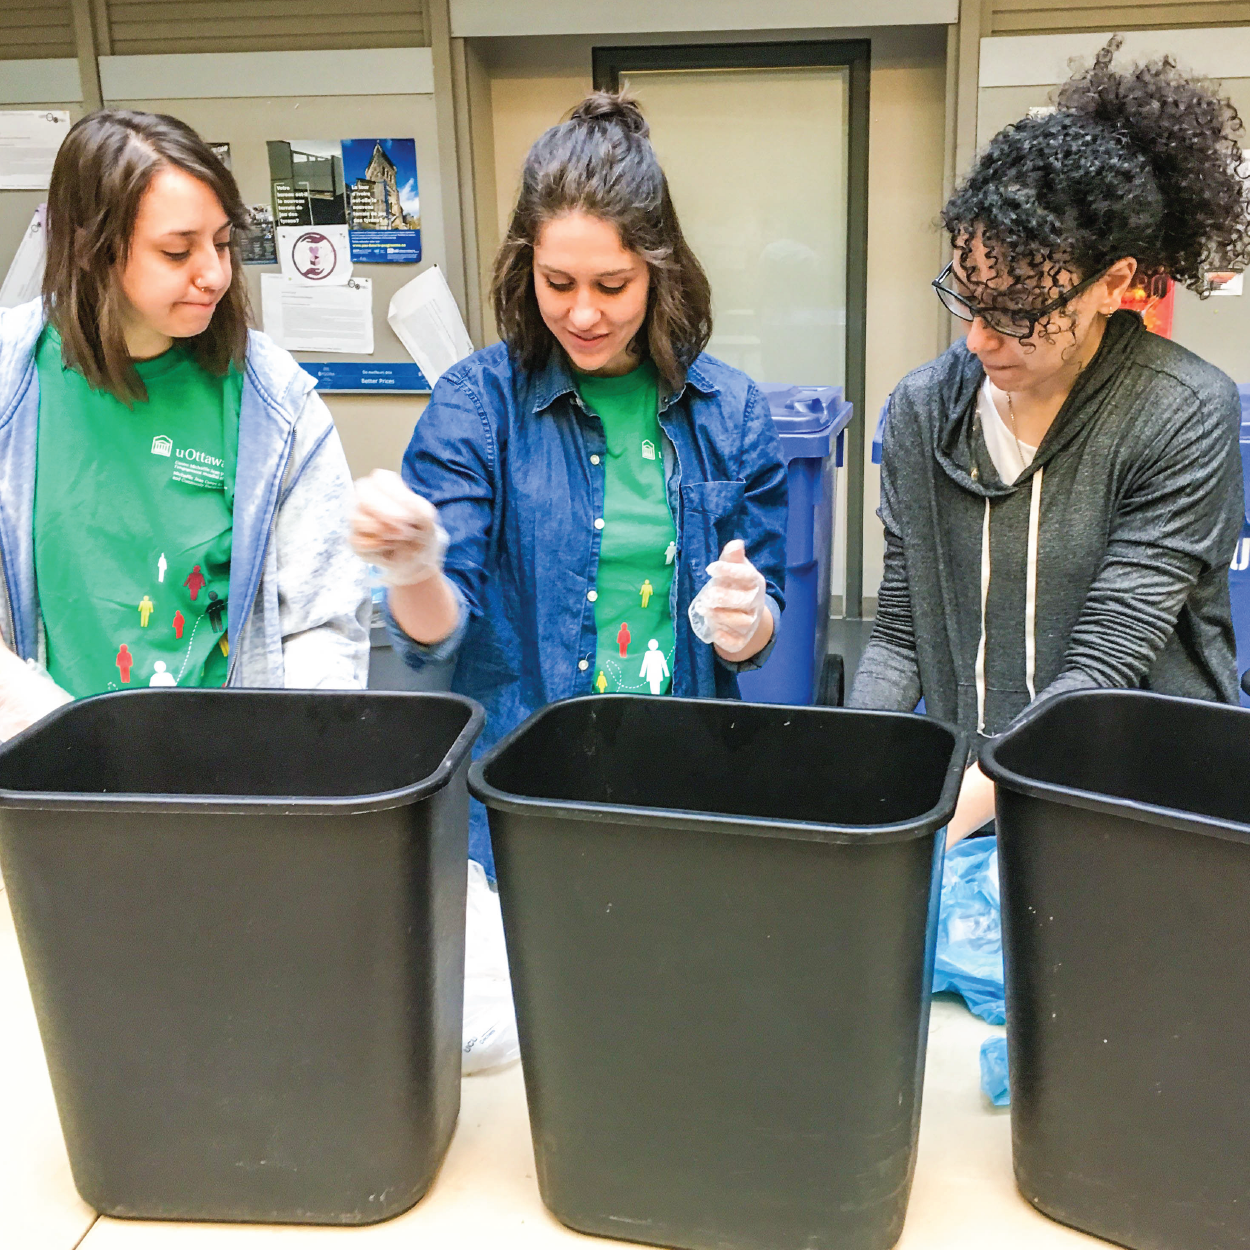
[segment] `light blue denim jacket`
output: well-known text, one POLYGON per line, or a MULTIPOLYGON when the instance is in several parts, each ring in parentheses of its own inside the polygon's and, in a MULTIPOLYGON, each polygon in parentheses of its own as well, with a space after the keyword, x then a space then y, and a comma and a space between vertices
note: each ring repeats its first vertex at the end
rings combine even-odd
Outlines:
MULTIPOLYGON (((479 754, 548 702, 591 693, 597 639, 592 592, 596 586, 604 500, 606 443, 601 421, 583 405, 565 361, 558 354, 535 376, 517 369, 500 343, 460 362, 440 378, 403 459, 403 478, 435 506, 450 537, 445 571, 461 600, 460 621, 450 638, 431 648, 416 643, 389 621, 396 648, 413 668, 456 657, 453 689, 481 701, 489 714, 479 754)), ((669 503, 677 529, 676 569, 670 598, 676 637, 672 689, 675 695, 737 698, 737 671, 762 665, 772 646, 744 665, 729 665, 693 635, 686 612, 726 542, 744 539, 748 558, 766 579, 769 607, 779 628, 784 598, 787 504, 787 470, 767 403, 748 376, 703 353, 691 366, 683 389, 660 400, 669 503)), ((474 803, 469 853, 493 871, 483 811, 474 803)))
MULTIPOLYGON (((249 336, 241 404, 230 579, 228 596, 229 686, 333 688, 363 687, 367 679, 369 606, 365 568, 347 546, 347 523, 352 499, 350 474, 333 422, 308 373, 264 335, 254 331, 249 336)), ((39 407, 35 348, 45 322, 40 300, 0 311, 0 597, 0 637, 22 657, 43 662, 43 635, 34 568, 33 516, 39 407)))

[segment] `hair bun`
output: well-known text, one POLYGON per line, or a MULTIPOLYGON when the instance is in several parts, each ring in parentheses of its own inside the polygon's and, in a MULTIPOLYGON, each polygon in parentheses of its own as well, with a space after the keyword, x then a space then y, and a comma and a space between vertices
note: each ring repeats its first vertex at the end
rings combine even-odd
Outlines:
MULTIPOLYGON (((1056 102, 1060 112, 1087 119, 1117 137, 1150 169, 1160 202, 1157 238, 1142 237, 1121 254, 1134 256, 1146 272, 1153 266, 1200 292, 1206 270, 1243 268, 1250 248, 1250 189, 1242 175, 1244 156, 1239 140, 1244 127, 1232 102, 1221 94, 1218 85, 1184 75, 1170 55, 1117 69, 1112 63, 1123 41, 1116 35, 1100 50, 1089 67, 1075 74, 1059 91, 1056 102)), ((1107 172, 1116 164, 1110 152, 1103 159, 1107 172)), ((1121 185, 1120 197, 1133 193, 1131 188, 1121 185)))
POLYGON ((615 123, 629 134, 645 138, 649 137, 649 127, 635 98, 626 91, 611 92, 599 90, 591 93, 570 114, 569 121, 576 123, 615 123))

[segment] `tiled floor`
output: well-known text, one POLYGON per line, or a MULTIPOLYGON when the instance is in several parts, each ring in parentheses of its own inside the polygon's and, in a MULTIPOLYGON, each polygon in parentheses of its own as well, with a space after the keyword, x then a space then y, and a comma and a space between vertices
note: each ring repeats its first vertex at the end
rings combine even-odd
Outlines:
MULTIPOLYGON (((576 1234, 558 1224, 543 1208, 537 1191, 520 1068, 465 1080, 459 1127, 444 1166, 429 1195, 408 1213, 386 1223, 362 1229, 220 1225, 178 1225, 99 1218, 78 1198, 72 1183, 5 894, 0 889, 0 1245, 6 1250, 280 1250, 357 1243, 368 1250, 417 1246, 429 1250, 552 1250, 579 1245, 588 1250, 626 1245, 576 1234)), ((993 1030, 953 1001, 936 1001, 932 1018, 917 1170, 901 1250, 1062 1250, 1105 1245, 1046 1220, 1019 1198, 1011 1177, 1009 1117, 989 1107, 978 1089, 978 1047, 993 1030)))

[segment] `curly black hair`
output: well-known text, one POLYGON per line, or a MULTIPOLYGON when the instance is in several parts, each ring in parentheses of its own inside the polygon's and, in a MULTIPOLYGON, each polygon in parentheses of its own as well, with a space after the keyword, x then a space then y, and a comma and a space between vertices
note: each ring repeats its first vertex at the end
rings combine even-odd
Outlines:
POLYGON ((968 274, 973 239, 980 235, 990 265, 991 303, 1040 306, 1073 284, 1064 271, 1080 280, 1098 274, 1123 257, 1135 258, 1141 280, 1164 273, 1202 295, 1206 270, 1241 270, 1250 258, 1250 183, 1242 176, 1241 121, 1233 104, 1211 83, 1183 75, 1169 56, 1119 72, 1111 67, 1121 41, 1116 36, 1101 49, 1092 64, 1059 87, 1053 112, 1034 114, 1008 126, 994 137, 944 208, 941 218, 968 274))

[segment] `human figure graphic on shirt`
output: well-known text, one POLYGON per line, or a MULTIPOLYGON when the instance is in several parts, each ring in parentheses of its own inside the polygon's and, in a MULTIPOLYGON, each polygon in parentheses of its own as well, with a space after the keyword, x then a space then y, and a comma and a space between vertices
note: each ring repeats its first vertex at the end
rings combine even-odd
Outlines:
POLYGON ((602 670, 600 670, 595 683, 595 687, 601 695, 605 693, 607 688, 607 680, 602 670))
POLYGON ((148 683, 149 687, 175 687, 177 682, 173 675, 167 671, 166 662, 158 660, 154 666, 154 672, 148 683))
POLYGON ((185 618, 180 610, 176 610, 172 623, 176 638, 181 640, 185 623, 185 618))
POLYGON ((617 641, 621 658, 627 658, 629 645, 632 640, 632 636, 627 623, 623 622, 617 635, 617 641))
POLYGON ((158 573, 158 583, 163 583, 165 574, 168 568, 168 564, 164 553, 162 552, 157 563, 158 573))
POLYGON ((150 617, 156 606, 146 593, 138 604, 138 610, 141 620, 141 627, 148 628, 150 617))
POLYGON ((220 633, 223 627, 223 619, 227 606, 227 601, 219 598, 217 592, 210 590, 207 611, 207 615, 211 626, 214 631, 220 633))
POLYGON ((207 580, 202 573, 198 563, 183 584, 189 589, 191 601, 195 602, 200 590, 207 584, 207 580))
POLYGON ((654 588, 648 579, 645 579, 640 590, 641 604, 643 610, 647 608, 650 599, 654 593, 654 588))
POLYGON ((640 673, 641 678, 648 682, 652 695, 659 695, 662 691, 664 681, 670 677, 670 670, 665 657, 658 649, 658 641, 653 639, 648 642, 648 649, 644 655, 640 673))
POLYGON ((115 661, 120 673, 122 683, 129 684, 132 665, 135 660, 126 643, 121 643, 115 661))

